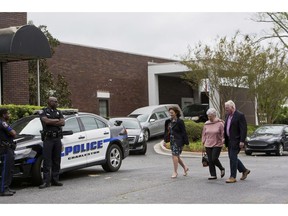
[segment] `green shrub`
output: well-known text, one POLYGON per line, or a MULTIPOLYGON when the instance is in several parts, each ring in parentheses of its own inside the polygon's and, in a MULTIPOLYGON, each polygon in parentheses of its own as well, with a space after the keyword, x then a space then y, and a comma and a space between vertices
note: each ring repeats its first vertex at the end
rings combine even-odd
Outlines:
POLYGON ((247 125, 247 136, 251 136, 254 131, 259 127, 255 125, 247 125))
POLYGON ((191 120, 185 120, 185 125, 187 133, 189 139, 189 143, 190 142, 201 140, 202 132, 204 124, 205 123, 197 123, 191 120))
POLYGON ((280 112, 280 114, 279 114, 274 122, 274 124, 288 124, 288 107, 286 106, 287 107, 283 107, 280 112))
POLYGON ((19 105, 9 104, 7 105, 0 105, 0 108, 7 108, 9 110, 10 114, 10 123, 11 123, 23 117, 28 116, 32 114, 37 110, 41 109, 43 107, 38 106, 26 105, 19 105))

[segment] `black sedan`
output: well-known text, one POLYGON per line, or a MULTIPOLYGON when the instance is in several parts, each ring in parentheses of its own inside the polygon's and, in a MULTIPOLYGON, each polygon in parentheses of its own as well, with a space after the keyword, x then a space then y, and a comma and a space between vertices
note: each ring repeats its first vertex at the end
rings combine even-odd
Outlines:
POLYGON ((132 152, 136 152, 143 155, 146 153, 147 149, 147 143, 148 137, 145 136, 145 130, 141 125, 140 121, 136 118, 128 117, 119 117, 115 118, 111 118, 109 121, 113 124, 118 125, 123 125, 127 131, 129 144, 129 151, 132 152))
POLYGON ((274 153, 279 156, 283 155, 283 151, 288 151, 288 125, 263 125, 256 129, 254 133, 249 137, 247 137, 247 142, 245 146, 245 154, 250 155, 254 152, 262 152, 267 154, 274 153))

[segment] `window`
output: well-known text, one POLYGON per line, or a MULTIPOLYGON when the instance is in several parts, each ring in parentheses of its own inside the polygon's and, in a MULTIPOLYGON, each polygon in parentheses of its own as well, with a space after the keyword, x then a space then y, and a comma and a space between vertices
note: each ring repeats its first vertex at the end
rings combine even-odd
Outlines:
POLYGON ((109 114, 108 111, 108 100, 102 99, 100 99, 99 102, 99 115, 106 118, 106 116, 107 118, 109 114))
POLYGON ((156 113, 159 119, 163 119, 167 117, 166 113, 164 111, 156 113))
POLYGON ((157 117, 155 113, 153 113, 150 118, 149 121, 151 121, 151 119, 157 120, 157 117))
POLYGON ((95 119, 96 122, 98 126, 98 128, 104 128, 108 126, 103 122, 97 119, 95 119))
POLYGON ((19 134, 24 134, 37 135, 35 136, 40 135, 40 130, 42 130, 42 125, 40 119, 41 118, 31 118, 27 117, 20 121, 19 122, 16 126, 12 125, 13 129, 19 134))
POLYGON ((78 122, 76 118, 72 118, 67 120, 66 120, 64 128, 63 126, 63 131, 68 131, 72 130, 74 134, 75 133, 80 132, 80 128, 78 122))
POLYGON ((93 130, 98 128, 98 125, 96 123, 95 118, 87 116, 85 117, 81 117, 81 120, 84 126, 86 131, 89 130, 93 130))

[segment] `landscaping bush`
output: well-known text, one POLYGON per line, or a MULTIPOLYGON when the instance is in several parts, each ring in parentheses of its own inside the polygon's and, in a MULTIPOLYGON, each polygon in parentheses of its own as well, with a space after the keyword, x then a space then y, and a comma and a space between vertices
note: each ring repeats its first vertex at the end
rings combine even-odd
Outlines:
POLYGON ((274 122, 274 124, 288 124, 288 107, 283 107, 280 113, 277 118, 274 122))
POLYGON ((19 105, 9 104, 7 105, 0 105, 0 108, 7 108, 9 110, 10 114, 10 123, 11 123, 23 117, 28 116, 32 114, 37 110, 41 109, 43 107, 38 106, 26 105, 19 105))
POLYGON ((253 135, 251 134, 256 130, 258 126, 254 125, 247 125, 247 136, 253 135))
POLYGON ((204 123, 197 123, 191 120, 187 120, 183 121, 185 122, 186 129, 189 140, 189 142, 191 142, 201 140, 203 125, 204 127, 204 123))

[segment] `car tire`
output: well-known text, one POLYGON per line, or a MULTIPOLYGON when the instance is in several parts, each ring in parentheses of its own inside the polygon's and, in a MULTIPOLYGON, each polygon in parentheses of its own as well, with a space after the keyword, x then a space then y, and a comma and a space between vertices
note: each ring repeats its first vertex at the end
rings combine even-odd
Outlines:
POLYGON ((122 152, 119 146, 115 144, 112 144, 112 145, 108 147, 108 150, 106 154, 106 163, 102 165, 102 167, 105 171, 109 172, 113 172, 118 171, 121 166, 122 162, 122 152))
POLYGON ((38 185, 42 184, 43 178, 43 156, 39 156, 36 160, 36 161, 33 165, 31 170, 31 174, 32 182, 34 185, 38 185))
POLYGON ((247 148, 246 144, 244 147, 245 153, 247 155, 251 155, 253 153, 250 151, 246 150, 247 148))
POLYGON ((148 129, 147 128, 144 132, 144 138, 146 142, 150 139, 150 134, 148 129))
POLYGON ((147 150, 147 143, 145 143, 147 142, 143 143, 143 150, 142 148, 139 152, 139 154, 144 155, 146 154, 147 150))
POLYGON ((278 156, 282 156, 283 154, 283 144, 279 144, 277 149, 276 154, 278 156))
POLYGON ((245 154, 248 155, 252 155, 252 152, 250 151, 246 151, 245 149, 245 154))

